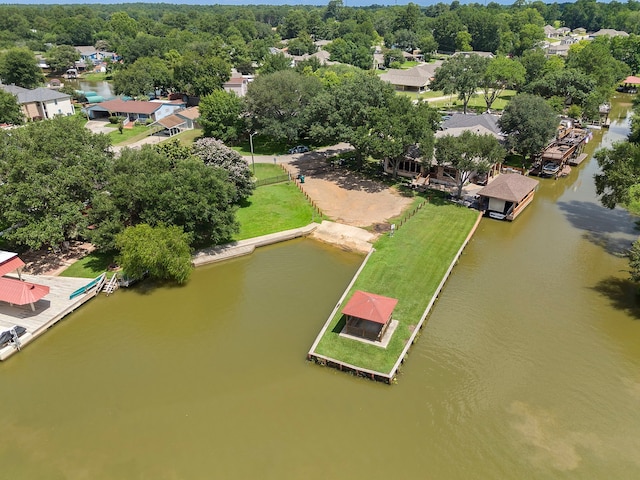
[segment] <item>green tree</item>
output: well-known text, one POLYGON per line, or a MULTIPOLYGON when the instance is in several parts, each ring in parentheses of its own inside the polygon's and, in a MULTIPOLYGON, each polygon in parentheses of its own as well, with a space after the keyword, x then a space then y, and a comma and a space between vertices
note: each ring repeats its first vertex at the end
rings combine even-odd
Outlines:
POLYGON ((0 124, 21 125, 24 121, 24 116, 20 105, 14 95, 1 89, 0 90, 0 124))
POLYGON ((114 90, 117 95, 123 94, 133 97, 144 96, 150 93, 154 93, 158 90, 164 90, 170 87, 173 82, 171 73, 165 61, 159 58, 142 57, 136 60, 133 64, 118 71, 113 74, 113 82, 114 90))
POLYGON ((312 100, 321 90, 322 86, 320 80, 315 76, 308 76, 302 75, 293 70, 287 70, 257 77, 249 86, 248 92, 245 98, 247 118, 249 119, 250 128, 278 140, 283 140, 293 144, 306 135, 307 131, 306 115, 308 106, 312 100))
POLYGON ((216 244, 229 240, 237 230, 233 200, 236 195, 234 184, 227 181, 228 175, 223 169, 208 167, 199 159, 192 156, 182 158, 178 155, 168 155, 148 145, 139 150, 123 149, 113 163, 108 175, 108 181, 100 194, 95 196, 89 215, 90 220, 96 227, 92 232, 92 242, 104 249, 114 248, 115 236, 126 227, 145 223, 155 227, 161 224, 180 226, 189 234, 195 246, 216 244))
POLYGON ((38 249, 44 246, 57 246, 68 240, 86 238, 89 221, 84 213, 107 180, 107 172, 112 160, 109 138, 104 135, 95 135, 84 128, 82 119, 75 117, 56 117, 45 122, 31 123, 22 128, 0 133, 0 181, 2 192, 0 196, 0 224, 14 226, 3 238, 15 246, 38 249))
POLYGON ((502 131, 507 137, 507 146, 520 154, 531 159, 542 151, 542 150, 554 136, 559 122, 555 112, 541 97, 528 94, 517 94, 506 107, 498 123, 502 131))
MULTIPOLYGON (((380 80, 378 76, 369 72, 355 71, 339 76, 334 73, 335 81, 327 84, 324 90, 317 94, 310 103, 308 111, 308 117, 310 126, 309 135, 314 142, 320 144, 328 144, 338 142, 352 142, 357 130, 368 123, 373 108, 385 108, 396 94, 392 86, 380 80)), ((359 161, 363 160, 361 151, 356 149, 356 155, 359 161)))
POLYGON ((610 44, 610 40, 608 36, 601 36, 583 44, 579 49, 570 49, 567 60, 567 67, 576 69, 588 75, 594 79, 598 87, 605 90, 611 90, 624 78, 631 73, 631 68, 620 60, 616 60, 611 53, 610 44))
POLYGON ((434 138, 434 132, 438 119, 437 112, 425 102, 414 103, 406 96, 395 96, 390 98, 388 105, 378 108, 371 109, 368 114, 368 120, 366 124, 356 128, 350 142, 363 157, 370 156, 385 160, 391 167, 396 177, 399 163, 412 147, 417 146, 421 158, 430 158, 433 152, 434 138))
POLYGON ((438 164, 453 167, 457 172, 457 176, 449 175, 450 179, 455 182, 457 189, 457 196, 461 198, 463 186, 476 174, 487 173, 493 164, 501 162, 505 155, 505 151, 494 136, 489 134, 479 135, 466 129, 460 136, 445 135, 437 139, 435 147, 435 159, 438 164))
POLYGON ((0 57, 0 78, 4 84, 13 84, 29 89, 34 88, 43 83, 44 77, 33 53, 26 48, 11 48, 0 57))
POLYGON ((498 57, 490 59, 482 80, 482 85, 484 98, 487 105, 487 110, 490 110, 492 105, 497 98, 503 93, 506 88, 518 86, 524 84, 526 71, 522 64, 506 57, 498 57))
MULTIPOLYGON (((599 150, 595 156, 601 171, 595 175, 596 192, 600 197, 601 203, 606 207, 612 209, 619 204, 629 208, 640 203, 640 192, 637 187, 640 183, 640 145, 627 141, 615 143, 612 147, 599 150)), ((640 214, 640 208, 633 213, 640 214)))
POLYGON ((290 70, 292 63, 292 59, 283 53, 277 53, 275 54, 270 54, 265 57, 264 62, 260 70, 260 74, 267 74, 274 73, 280 71, 290 70))
POLYGON ((128 227, 116 237, 116 247, 120 250, 116 260, 128 277, 141 278, 147 274, 150 278, 174 281, 181 285, 187 282, 192 270, 189 235, 183 232, 181 227, 160 225, 153 227, 147 224, 140 224, 132 227, 128 227))
POLYGON ((73 46, 67 45, 62 45, 53 47, 47 51, 45 57, 49 66, 53 72, 61 72, 65 71, 69 68, 74 66, 76 61, 80 60, 80 54, 73 46))
POLYGON ((214 137, 225 142, 232 142, 238 139, 244 127, 244 123, 241 116, 243 105, 242 99, 232 92, 228 92, 223 90, 217 90, 203 97, 199 104, 200 117, 199 121, 202 126, 204 135, 208 137, 214 137))
POLYGON ((193 155, 199 158, 209 167, 215 167, 223 169, 227 174, 227 180, 234 184, 236 191, 233 201, 239 203, 249 197, 255 189, 255 185, 248 163, 239 153, 225 145, 221 141, 211 138, 202 138, 193 143, 192 150, 193 155))
POLYGON ((436 70, 434 80, 429 87, 433 90, 441 90, 446 94, 458 93, 458 98, 463 102, 463 110, 466 115, 467 110, 467 106, 472 96, 480 86, 489 60, 476 54, 469 55, 455 55, 449 58, 436 70))
POLYGON ((231 77, 231 65, 225 60, 216 56, 210 56, 202 57, 194 51, 190 51, 183 55, 175 66, 174 71, 174 78, 175 82, 185 93, 198 96, 203 96, 209 94, 218 89, 222 88, 222 85, 231 77))
POLYGON ((596 83, 590 76, 576 69, 568 68, 569 69, 556 70, 549 72, 543 77, 529 84, 523 89, 528 93, 536 94, 545 98, 557 97, 561 97, 565 104, 573 104, 584 105, 589 95, 596 89, 596 83))

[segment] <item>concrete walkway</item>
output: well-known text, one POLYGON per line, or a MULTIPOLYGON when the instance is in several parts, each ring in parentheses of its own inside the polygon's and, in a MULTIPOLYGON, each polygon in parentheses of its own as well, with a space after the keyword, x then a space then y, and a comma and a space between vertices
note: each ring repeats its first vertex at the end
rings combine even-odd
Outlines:
POLYGON ((304 227, 289 230, 235 242, 202 250, 193 255, 192 262, 196 267, 208 264, 222 261, 241 256, 250 254, 258 247, 277 243, 309 235, 318 227, 318 223, 313 223, 304 227))
POLYGON ((269 245, 301 237, 310 236, 317 240, 335 245, 347 250, 368 253, 372 247, 372 243, 377 236, 363 229, 324 220, 321 224, 313 223, 303 227, 275 233, 205 249, 195 253, 191 259, 195 267, 218 262, 250 254, 258 247, 269 245))

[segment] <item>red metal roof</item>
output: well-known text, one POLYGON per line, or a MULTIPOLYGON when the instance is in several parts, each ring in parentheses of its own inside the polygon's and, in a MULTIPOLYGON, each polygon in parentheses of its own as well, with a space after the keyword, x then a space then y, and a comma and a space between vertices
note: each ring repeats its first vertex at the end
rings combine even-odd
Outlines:
POLYGON ((17 305, 22 305, 34 303, 48 294, 50 290, 48 286, 41 285, 28 282, 24 282, 19 280, 5 277, 0 277, 0 301, 2 301, 17 305))
POLYGON ((398 301, 397 299, 374 294, 357 290, 342 311, 343 314, 382 324, 386 324, 390 317, 398 301))
POLYGON ((12 272, 25 265, 25 264, 16 254, 16 256, 5 261, 0 264, 0 277, 8 273, 12 272))
POLYGON ((96 104, 112 113, 126 113, 143 114, 150 115, 164 105, 158 102, 138 101, 133 100, 129 101, 125 101, 120 99, 113 99, 96 104))
POLYGON ((627 84, 640 85, 640 77, 634 76, 629 76, 624 80, 622 82, 623 84, 627 84))

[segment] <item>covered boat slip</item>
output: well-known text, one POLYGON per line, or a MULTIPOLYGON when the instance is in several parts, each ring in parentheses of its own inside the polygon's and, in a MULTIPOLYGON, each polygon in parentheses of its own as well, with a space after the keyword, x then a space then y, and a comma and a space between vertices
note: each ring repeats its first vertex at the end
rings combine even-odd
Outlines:
MULTIPOLYGON (((22 274, 22 279, 29 284, 36 284, 48 288, 49 292, 45 297, 34 302, 34 311, 29 304, 19 306, 0 301, 0 333, 8 330, 14 326, 23 326, 27 332, 19 338, 22 345, 26 344, 43 333, 50 327, 95 295, 96 291, 92 290, 80 296, 70 299, 72 293, 87 284, 89 280, 85 278, 53 277, 28 275, 22 274)), ((0 347, 0 360, 4 360, 18 350, 10 343, 0 347)), ((6 279, 18 282, 17 276, 7 276, 6 279)))
POLYGON ((490 217, 498 219, 511 221, 515 219, 533 199, 538 183, 539 182, 523 175, 511 173, 500 175, 487 186, 480 190, 477 194, 480 198, 480 208, 486 212, 490 217))

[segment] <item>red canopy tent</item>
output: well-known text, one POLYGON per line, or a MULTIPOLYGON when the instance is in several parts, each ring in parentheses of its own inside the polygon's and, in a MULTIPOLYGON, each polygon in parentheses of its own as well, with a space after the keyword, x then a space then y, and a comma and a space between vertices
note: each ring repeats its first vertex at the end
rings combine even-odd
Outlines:
POLYGON ((629 76, 624 80, 622 82, 623 84, 636 85, 640 85, 640 77, 634 76, 629 76))
POLYGON ((32 309, 35 310, 34 303, 41 299, 51 291, 48 286, 26 282, 11 278, 4 277, 0 277, 0 300, 11 304, 20 305, 30 304, 32 309))

